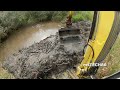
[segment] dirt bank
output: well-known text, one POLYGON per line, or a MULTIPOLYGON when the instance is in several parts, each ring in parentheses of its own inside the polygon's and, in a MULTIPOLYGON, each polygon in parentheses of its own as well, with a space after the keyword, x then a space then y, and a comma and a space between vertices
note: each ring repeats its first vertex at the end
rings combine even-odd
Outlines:
POLYGON ((15 78, 23 79, 34 78, 44 78, 52 75, 53 74, 57 74, 61 72, 63 72, 68 69, 73 67, 75 65, 81 62, 83 58, 83 49, 84 47, 87 43, 87 38, 88 38, 91 25, 91 22, 82 22, 84 21, 73 24, 73 26, 81 28, 80 29, 80 42, 75 44, 70 44, 65 46, 61 45, 59 40, 58 33, 55 34, 57 35, 52 35, 43 40, 38 43, 36 43, 31 46, 27 48, 24 48, 20 50, 19 51, 8 58, 6 59, 2 67, 6 69, 15 76, 15 78), (70 48, 68 49, 67 46, 72 48, 70 48))

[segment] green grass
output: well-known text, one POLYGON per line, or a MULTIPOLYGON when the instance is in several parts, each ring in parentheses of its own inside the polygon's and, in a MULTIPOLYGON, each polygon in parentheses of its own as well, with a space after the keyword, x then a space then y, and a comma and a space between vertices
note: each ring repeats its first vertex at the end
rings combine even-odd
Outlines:
POLYGON ((105 76, 108 76, 118 71, 120 71, 120 35, 119 35, 115 43, 107 56, 104 61, 104 63, 107 63, 107 66, 105 67, 100 67, 98 71, 97 76, 101 78, 105 76))
POLYGON ((92 21, 93 17, 93 11, 76 11, 74 16, 73 17, 72 21, 74 22, 81 21, 92 21))

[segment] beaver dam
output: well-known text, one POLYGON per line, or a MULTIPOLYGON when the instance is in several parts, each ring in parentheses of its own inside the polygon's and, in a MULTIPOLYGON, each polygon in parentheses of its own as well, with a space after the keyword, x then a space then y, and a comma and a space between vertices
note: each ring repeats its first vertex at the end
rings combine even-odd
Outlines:
MULTIPOLYGON (((69 69, 73 68, 75 66, 81 62, 83 58, 83 51, 84 47, 87 43, 87 42, 89 35, 91 26, 91 22, 85 21, 80 21, 82 22, 74 23, 73 26, 79 28, 80 28, 80 42, 75 44, 69 45, 69 44, 65 46, 61 45, 60 42, 58 35, 58 31, 57 33, 56 31, 54 35, 50 35, 42 40, 31 45, 27 47, 21 49, 16 52, 8 57, 9 58, 5 58, 5 60, 3 63, 3 68, 7 70, 14 75, 15 78, 24 79, 38 79, 53 78, 53 76, 56 77, 61 78, 57 76, 63 75, 62 74, 62 73, 69 69), (66 48, 69 47, 69 49, 66 48)), ((53 32, 54 34, 54 29, 53 32)))

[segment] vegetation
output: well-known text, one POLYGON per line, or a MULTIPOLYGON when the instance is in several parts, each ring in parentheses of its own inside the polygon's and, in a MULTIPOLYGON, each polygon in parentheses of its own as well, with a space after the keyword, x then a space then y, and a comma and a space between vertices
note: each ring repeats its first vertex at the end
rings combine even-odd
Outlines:
POLYGON ((98 70, 97 76, 100 78, 105 77, 103 76, 108 76, 119 71, 120 71, 120 54, 119 56, 120 52, 120 35, 119 35, 115 43, 107 56, 103 62, 107 64, 107 66, 105 67, 100 67, 98 70))
POLYGON ((93 13, 94 15, 93 11, 76 11, 74 16, 73 17, 73 22, 82 21, 92 21, 93 17, 93 13))
POLYGON ((14 79, 14 76, 11 74, 7 72, 7 71, 0 67, 0 79, 14 79))

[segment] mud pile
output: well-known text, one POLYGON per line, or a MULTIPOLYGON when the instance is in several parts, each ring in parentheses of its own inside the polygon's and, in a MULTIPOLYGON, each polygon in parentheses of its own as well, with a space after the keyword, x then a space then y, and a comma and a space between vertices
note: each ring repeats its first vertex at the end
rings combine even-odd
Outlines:
POLYGON ((80 43, 79 43, 72 45, 70 49, 66 49, 68 48, 60 44, 58 33, 55 34, 57 35, 52 35, 43 40, 38 43, 36 43, 31 46, 27 48, 24 48, 20 50, 19 51, 8 58, 7 58, 3 64, 3 68, 7 69, 7 70, 15 76, 15 78, 24 79, 39 79, 37 78, 43 79, 47 77, 49 77, 53 75, 58 74, 65 71, 66 70, 73 67, 74 66, 82 61, 83 57, 83 51, 84 47, 87 43, 87 38, 88 40, 91 24, 91 22, 87 22, 81 21, 83 22, 79 22, 72 25, 79 28, 80 28, 80 33, 81 31, 80 37, 81 35, 80 43))

